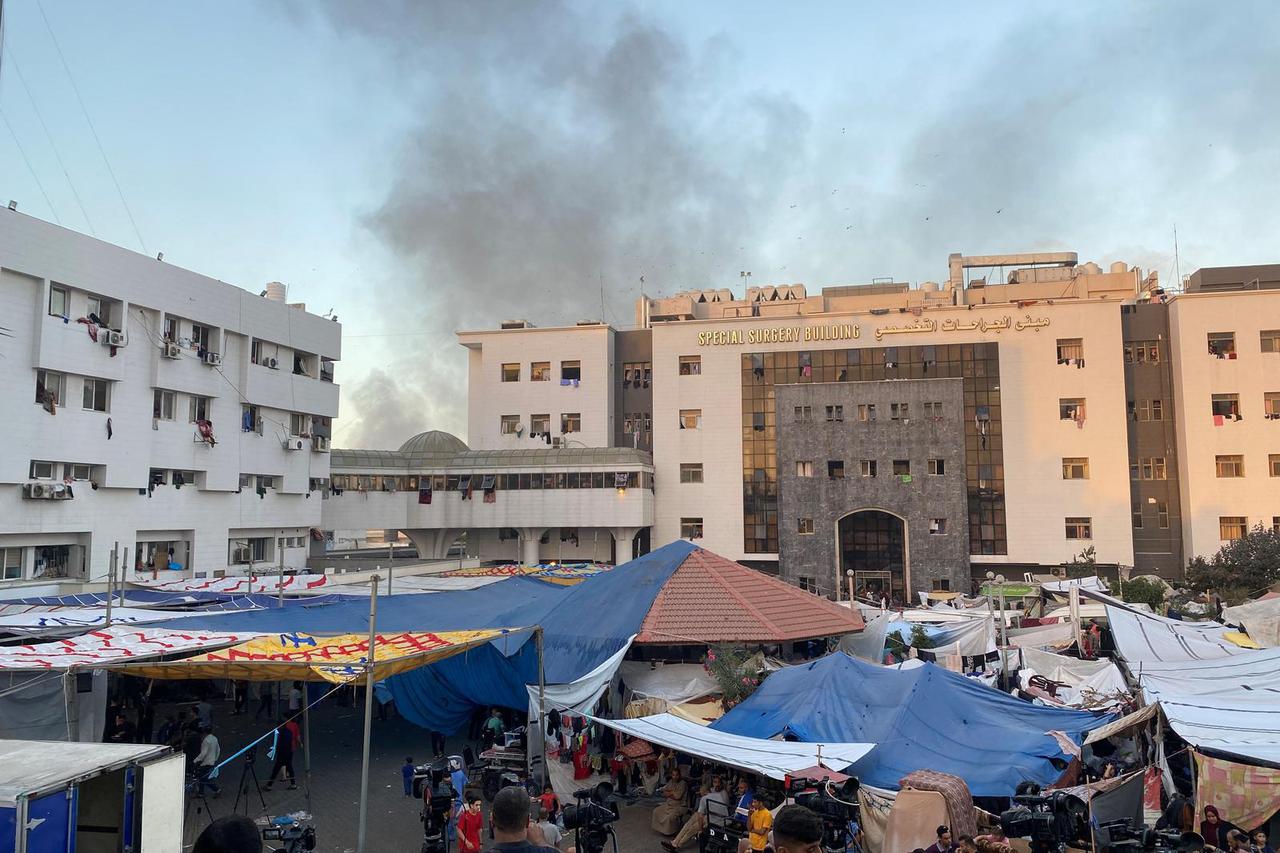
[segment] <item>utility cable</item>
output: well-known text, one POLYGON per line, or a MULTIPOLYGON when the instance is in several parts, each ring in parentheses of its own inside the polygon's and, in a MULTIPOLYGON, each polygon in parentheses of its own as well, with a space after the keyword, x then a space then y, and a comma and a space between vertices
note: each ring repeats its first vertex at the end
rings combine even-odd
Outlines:
POLYGON ((57 224, 62 225, 61 221, 52 202, 44 188, 12 125, 3 110, 0 108, 0 117, 8 129, 36 185, 47 204, 57 224))
POLYGON ((145 243, 100 139, 65 57, 40 0, 36 0, 36 4, 65 72, 101 155, 144 254, 149 254, 145 243))

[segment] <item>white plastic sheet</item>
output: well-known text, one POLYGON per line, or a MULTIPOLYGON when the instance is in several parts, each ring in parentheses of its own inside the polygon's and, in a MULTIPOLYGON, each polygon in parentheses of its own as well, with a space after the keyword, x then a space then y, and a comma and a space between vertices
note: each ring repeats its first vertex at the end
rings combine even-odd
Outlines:
POLYGON ((162 655, 205 650, 240 643, 256 637, 256 633, 224 633, 201 631, 185 632, 171 629, 114 627, 89 632, 77 637, 40 643, 0 647, 0 670, 15 671, 48 671, 65 669, 69 667, 90 667, 109 663, 146 659, 162 655))
POLYGON ((721 691, 714 677, 700 664, 658 664, 654 666, 647 662, 635 661, 624 661, 619 668, 619 676, 628 689, 641 696, 662 699, 674 706, 721 691))
MULTIPOLYGON (((575 681, 561 684, 549 684, 544 686, 545 711, 550 712, 554 710, 569 711, 584 715, 591 711, 613 679, 635 636, 633 634, 624 646, 598 666, 575 681)), ((539 689, 537 684, 527 685, 529 697, 529 719, 531 724, 540 721, 539 704, 539 689)))
POLYGON ((1211 622, 1187 622, 1139 612, 1113 599, 1107 599, 1107 616, 1117 649, 1132 671, 1137 664, 1161 662, 1175 663, 1229 658, 1249 651, 1223 638, 1230 629, 1220 624, 1211 622))
POLYGON ((1280 598, 1250 601, 1238 606, 1224 608, 1223 618, 1226 623, 1243 627, 1254 641, 1263 646, 1270 647, 1280 647, 1280 598))
POLYGON ((780 780, 794 772, 820 765, 839 771, 858 761, 874 748, 874 744, 854 743, 817 744, 761 739, 731 734, 708 728, 670 714, 660 714, 626 720, 596 720, 602 724, 648 742, 780 780))

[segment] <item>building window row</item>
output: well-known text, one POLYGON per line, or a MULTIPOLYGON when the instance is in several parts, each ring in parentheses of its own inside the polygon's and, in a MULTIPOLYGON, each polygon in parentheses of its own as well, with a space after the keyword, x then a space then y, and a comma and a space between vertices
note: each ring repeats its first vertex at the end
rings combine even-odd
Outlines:
MULTIPOLYGON (((1246 476, 1244 458, 1243 454, 1215 455, 1215 475, 1219 478, 1242 478, 1246 476)), ((1270 477, 1280 477, 1280 454, 1268 454, 1268 472, 1270 477)))
MULTIPOLYGON (((561 360, 560 365, 560 381, 562 385, 576 385, 581 381, 582 375, 581 362, 577 360, 561 360)), ((530 362, 530 381, 552 381, 551 363, 544 361, 530 362)), ((502 382, 521 382, 522 363, 501 363, 500 376, 502 382)))
POLYGON ((624 416, 623 430, 625 434, 631 434, 635 433, 646 434, 652 432, 652 420, 649 412, 637 412, 635 413, 629 413, 624 416))
POLYGON ((1147 340, 1143 341, 1130 341, 1123 343, 1124 363, 1135 364, 1156 364, 1160 362, 1160 342, 1155 340, 1147 340))
POLYGON ((684 376, 697 375, 701 374, 701 355, 686 355, 679 357, 678 369, 679 375, 684 376))
POLYGON ((1164 480, 1168 479, 1167 463, 1165 457, 1139 457, 1137 461, 1130 463, 1130 480, 1164 480))
POLYGON ((33 480, 55 481, 60 480, 67 483, 78 481, 90 482, 99 479, 97 475, 101 473, 101 467, 86 463, 57 462, 38 460, 31 460, 29 466, 29 478, 33 480))
MULTIPOLYGON (((912 475, 911 463, 909 459, 893 459, 892 464, 892 475, 910 482, 912 475)), ((861 459, 859 463, 859 476, 866 478, 876 478, 878 471, 877 459, 861 459)), ((796 460, 795 465, 796 476, 800 478, 811 478, 815 476, 815 463, 811 460, 796 460)), ((845 477, 845 467, 844 460, 827 460, 827 478, 832 479, 841 479, 845 477)), ((929 458, 926 463, 929 476, 946 476, 946 463, 944 458, 929 458)))
POLYGON ((623 388, 645 389, 650 387, 652 372, 651 362, 623 362, 623 388))
MULTIPOLYGON (((1207 345, 1208 353, 1216 358, 1223 359, 1236 360, 1238 353, 1235 332, 1208 332, 1207 337, 1207 345)), ((1261 353, 1280 353, 1280 330, 1276 329, 1259 331, 1259 345, 1261 353)))
POLYGON ((1128 401, 1127 406, 1130 420, 1143 422, 1148 421, 1163 421, 1163 403, 1161 399, 1150 399, 1151 400, 1128 401))
MULTIPOLYGON (((549 413, 530 414, 529 425, 529 438, 550 438, 551 417, 549 413)), ((520 415, 514 414, 500 416, 499 432, 503 435, 522 436, 525 431, 524 424, 520 415)), ((567 413, 560 414, 560 434, 576 433, 581 431, 581 413, 567 413)))
POLYGON ((386 492, 428 490, 443 492, 480 490, 531 490, 653 488, 654 478, 649 472, 581 472, 415 475, 337 474, 331 476, 330 488, 339 495, 345 490, 386 492))
POLYGON ((679 538, 693 540, 702 539, 704 534, 703 523, 703 517, 682 517, 680 524, 681 532, 679 538))
MULTIPOLYGON (((1231 542, 1245 537, 1249 531, 1248 518, 1244 516, 1224 516, 1219 518, 1220 539, 1225 542, 1231 542)), ((1280 534, 1280 516, 1273 516, 1271 520, 1271 532, 1280 534)), ((1261 521, 1257 527, 1261 528, 1261 521)))
MULTIPOLYGON (((1211 412, 1215 425, 1222 425, 1226 420, 1239 421, 1243 420, 1240 405, 1239 394, 1235 393, 1211 394, 1211 412)), ((1263 399, 1263 415, 1265 419, 1274 420, 1280 420, 1280 391, 1264 392, 1263 399)))
POLYGON ((1065 532, 1067 540, 1092 540, 1092 521, 1091 517, 1067 517, 1065 520, 1065 532))

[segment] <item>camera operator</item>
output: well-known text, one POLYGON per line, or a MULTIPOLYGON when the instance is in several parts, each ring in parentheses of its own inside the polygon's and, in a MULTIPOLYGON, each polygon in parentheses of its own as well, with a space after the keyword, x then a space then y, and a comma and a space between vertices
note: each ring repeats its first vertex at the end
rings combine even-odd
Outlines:
MULTIPOLYGON (((491 814, 492 827, 496 843, 489 848, 497 853, 560 853, 556 849, 537 842, 544 841, 541 830, 531 823, 531 802, 528 792, 520 787, 510 786, 500 790, 493 800, 491 814)), ((565 853, 575 853, 575 849, 571 847, 565 853)))

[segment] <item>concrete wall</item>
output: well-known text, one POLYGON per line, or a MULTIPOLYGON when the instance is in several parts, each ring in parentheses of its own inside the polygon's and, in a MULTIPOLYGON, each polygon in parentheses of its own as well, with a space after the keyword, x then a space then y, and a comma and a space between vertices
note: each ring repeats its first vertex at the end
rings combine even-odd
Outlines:
POLYGON ((1169 304, 1173 375, 1180 395, 1177 411, 1177 444, 1182 476, 1181 502, 1183 549, 1186 558, 1211 555, 1222 545, 1218 519, 1223 516, 1245 516, 1251 527, 1260 523, 1269 527, 1280 514, 1280 480, 1269 475, 1268 456, 1280 452, 1280 421, 1264 418, 1264 393, 1280 391, 1280 354, 1260 352, 1260 330, 1280 328, 1280 290, 1261 291, 1177 296, 1169 304), (1211 412, 1212 394, 1238 393, 1242 420, 1215 425, 1211 412), (1219 359, 1208 353, 1207 333, 1234 331, 1237 359, 1219 359), (1239 478, 1217 478, 1215 460, 1216 455, 1243 455, 1246 476, 1239 478))
POLYGON ((581 431, 564 436, 570 446, 611 447, 614 433, 614 331, 606 325, 577 327, 458 333, 459 342, 470 348, 468 386, 468 446, 474 449, 511 449, 545 447, 543 440, 530 437, 531 414, 549 414, 551 433, 560 437, 562 413, 581 414, 581 431), (561 362, 574 359, 581 363, 582 376, 578 386, 561 386, 561 362), (500 430, 502 415, 518 415, 525 428, 523 435, 503 435, 500 430), (550 362, 551 377, 548 381, 531 382, 531 363, 550 362), (502 382, 502 364, 520 364, 520 380, 513 382, 502 382))
MULTIPOLYGON (((292 375, 292 350, 310 354, 317 374, 319 357, 340 357, 340 325, 232 286, 17 213, 0 210, 0 317, 13 336, 0 339, 0 399, 6 411, 5 439, 0 448, 0 541, 11 548, 79 542, 84 550, 87 579, 100 580, 107 574, 112 542, 120 542, 130 555, 145 531, 161 528, 189 532, 193 569, 205 573, 226 570, 228 541, 234 530, 252 530, 269 537, 303 535, 320 521, 320 499, 308 491, 312 480, 328 478, 328 453, 284 450, 291 412, 330 419, 338 415, 338 386, 315 377, 292 375), (73 484, 75 498, 68 501, 27 500, 21 496, 33 460, 90 465, 97 491, 86 482, 73 484), (166 318, 175 319, 178 337, 189 337, 193 320, 210 328, 213 348, 224 355, 220 370, 200 362, 193 349, 184 349, 176 360, 162 356, 161 335, 166 318), (114 300, 109 323, 126 334, 127 343, 112 356, 110 348, 90 341, 86 326, 75 321, 88 312, 90 295, 114 300), (54 416, 35 402, 36 374, 41 369, 63 372, 66 384, 54 416), (189 416, 189 401, 194 395, 209 397, 216 447, 198 440, 189 416), (278 342, 283 358, 277 371, 248 363, 252 339, 259 336, 278 342), (196 482, 179 490, 165 485, 148 494, 150 469, 195 471, 196 482), (82 387, 94 379, 109 381, 108 412, 83 409, 82 387), (242 473, 274 475, 277 486, 264 497, 236 493, 242 473), (245 400, 261 407, 263 434, 240 431, 241 404, 245 400), (155 389, 175 392, 173 419, 152 420, 155 389), (68 322, 48 314, 50 288, 64 287, 69 295, 68 322)), ((300 566, 305 547, 296 549, 300 566)))
POLYGON ((841 519, 855 510, 880 509, 906 520, 906 589, 931 590, 935 580, 946 579, 954 590, 969 589, 969 545, 963 414, 963 379, 933 379, 886 382, 856 382, 777 386, 780 575, 794 584, 800 576, 817 577, 823 593, 844 582, 838 527, 841 519), (876 404, 877 421, 863 423, 856 418, 858 404, 876 404), (893 461, 910 460, 910 483, 893 476, 893 461), (939 420, 924 416, 924 402, 942 402, 945 415, 939 420), (908 403, 910 419, 891 420, 890 404, 908 403), (830 459, 844 462, 844 478, 831 479, 826 468, 830 459), (827 422, 825 406, 842 405, 843 422, 827 422), (861 460, 873 460, 878 464, 876 477, 860 476, 861 460), (796 406, 810 406, 813 422, 798 422, 793 415, 796 406), (813 478, 797 476, 796 461, 813 461, 813 478), (928 459, 943 459, 944 473, 940 477, 928 474, 928 459), (930 534, 930 521, 945 518, 945 534, 930 534), (798 533, 800 518, 813 519, 813 534, 798 533))

